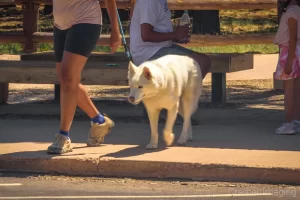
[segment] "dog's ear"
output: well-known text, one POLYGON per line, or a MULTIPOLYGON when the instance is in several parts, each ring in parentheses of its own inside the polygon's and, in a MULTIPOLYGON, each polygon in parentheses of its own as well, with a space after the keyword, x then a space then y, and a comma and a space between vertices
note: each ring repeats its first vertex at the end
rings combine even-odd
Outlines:
POLYGON ((130 72, 134 73, 136 69, 136 67, 132 61, 130 61, 128 67, 129 72, 130 72))
POLYGON ((148 67, 144 67, 143 69, 143 73, 144 77, 148 80, 151 80, 152 78, 152 74, 149 68, 148 67))

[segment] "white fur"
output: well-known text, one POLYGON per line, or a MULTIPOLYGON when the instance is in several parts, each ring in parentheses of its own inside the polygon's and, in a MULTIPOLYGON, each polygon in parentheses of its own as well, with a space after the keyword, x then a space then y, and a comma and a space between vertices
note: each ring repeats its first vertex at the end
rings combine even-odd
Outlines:
POLYGON ((165 127, 163 131, 163 138, 167 146, 172 145, 174 140, 173 128, 178 112, 182 116, 184 121, 182 131, 177 143, 180 145, 185 145, 188 140, 192 140, 192 135, 191 116, 194 114, 198 107, 198 102, 202 92, 202 75, 199 65, 193 59, 186 56, 171 55, 167 55, 156 60, 143 62, 138 68, 130 61, 129 66, 128 77, 130 89, 129 101, 135 105, 143 101, 144 104, 147 110, 151 128, 151 140, 146 149, 156 149, 158 144, 158 126, 159 114, 162 108, 167 109, 168 113, 165 127))

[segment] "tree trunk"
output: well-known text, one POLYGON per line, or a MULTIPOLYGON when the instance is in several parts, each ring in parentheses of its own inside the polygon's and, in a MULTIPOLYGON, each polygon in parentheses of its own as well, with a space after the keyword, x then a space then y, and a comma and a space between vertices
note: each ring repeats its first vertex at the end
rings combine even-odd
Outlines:
MULTIPOLYGON (((193 29, 192 33, 195 34, 211 34, 209 35, 216 34, 220 34, 220 28, 219 11, 217 10, 203 10, 199 11, 189 11, 189 15, 193 18, 193 29)), ((180 18, 182 16, 183 12, 184 11, 175 11, 174 13, 174 17, 176 18, 180 18)))
POLYGON ((51 5, 45 5, 43 11, 43 15, 48 15, 52 14, 53 10, 53 6, 51 5))
POLYGON ((282 2, 279 0, 277 0, 277 8, 278 20, 278 24, 279 24, 283 10, 282 9, 282 4, 281 6, 282 2))
POLYGON ((196 34, 209 34, 211 35, 220 34, 220 30, 219 11, 217 10, 205 10, 201 11, 193 11, 192 15, 193 19, 193 33, 196 34))
MULTIPOLYGON (((121 21, 125 21, 129 20, 129 11, 122 9, 118 9, 118 11, 121 21)), ((110 21, 109 16, 107 10, 108 9, 101 9, 102 11, 103 23, 106 24, 104 23, 110 24, 110 21)))

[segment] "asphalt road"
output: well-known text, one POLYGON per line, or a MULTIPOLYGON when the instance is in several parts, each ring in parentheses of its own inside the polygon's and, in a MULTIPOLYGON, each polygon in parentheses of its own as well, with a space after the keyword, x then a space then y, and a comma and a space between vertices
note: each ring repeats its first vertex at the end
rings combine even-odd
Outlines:
POLYGON ((32 174, 22 174, 0 173, 0 200, 4 199, 7 200, 11 199, 15 200, 20 199, 91 199, 138 199, 142 200, 147 199, 212 199, 220 200, 222 199, 229 200, 272 200, 276 199, 293 200, 299 199, 300 195, 300 186, 276 185, 251 184, 237 183, 210 182, 190 181, 162 180, 145 180, 123 179, 92 177, 77 177, 55 176, 32 174))

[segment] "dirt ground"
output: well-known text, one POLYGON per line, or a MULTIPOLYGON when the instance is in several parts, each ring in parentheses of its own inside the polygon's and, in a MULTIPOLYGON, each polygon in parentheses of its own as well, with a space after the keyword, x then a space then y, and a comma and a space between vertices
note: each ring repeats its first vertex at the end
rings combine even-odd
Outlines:
MULTIPOLYGON (((227 81, 227 98, 229 103, 238 104, 238 103, 255 104, 283 104, 283 91, 274 91, 272 88, 272 80, 243 80, 241 81, 227 81)), ((14 103, 44 101, 51 101, 54 97, 54 85, 22 84, 10 84, 9 91, 9 98, 8 103, 14 103)), ((86 86, 88 93, 93 100, 102 99, 122 99, 126 98, 129 93, 129 87, 111 86, 86 86)), ((200 101, 206 102, 210 102, 211 98, 211 89, 210 82, 204 82, 204 91, 200 101)))

